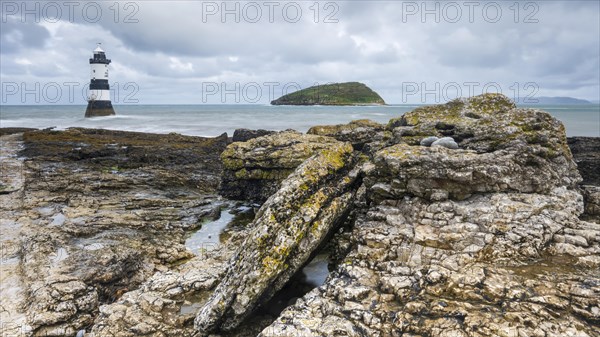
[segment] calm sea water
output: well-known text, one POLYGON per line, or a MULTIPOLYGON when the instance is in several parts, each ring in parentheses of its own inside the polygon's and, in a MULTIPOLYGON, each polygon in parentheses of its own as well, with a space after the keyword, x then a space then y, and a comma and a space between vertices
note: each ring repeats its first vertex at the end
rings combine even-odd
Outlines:
MULTIPOLYGON (((98 128, 159 133, 175 132, 187 135, 208 136, 216 136, 226 132, 231 136, 236 128, 280 130, 293 129, 304 132, 314 125, 339 124, 358 119, 369 119, 386 124, 391 118, 400 117, 403 113, 413 110, 418 105, 397 105, 366 107, 285 106, 255 105, 123 105, 115 107, 117 116, 84 119, 85 106, 74 105, 62 106, 10 106, 2 105, 0 109, 0 127, 25 127, 42 128, 55 127, 59 129, 75 127, 98 128)), ((565 124, 568 136, 600 136, 600 104, 589 105, 568 105, 534 106, 550 113, 565 124)))

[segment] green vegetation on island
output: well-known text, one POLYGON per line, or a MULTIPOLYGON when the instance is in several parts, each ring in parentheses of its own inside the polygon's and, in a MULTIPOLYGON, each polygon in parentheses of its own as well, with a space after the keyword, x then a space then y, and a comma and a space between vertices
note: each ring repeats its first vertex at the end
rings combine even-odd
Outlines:
POLYGON ((356 82, 348 82, 346 83, 337 83, 314 86, 285 95, 271 102, 272 105, 386 105, 381 96, 362 83, 356 82))

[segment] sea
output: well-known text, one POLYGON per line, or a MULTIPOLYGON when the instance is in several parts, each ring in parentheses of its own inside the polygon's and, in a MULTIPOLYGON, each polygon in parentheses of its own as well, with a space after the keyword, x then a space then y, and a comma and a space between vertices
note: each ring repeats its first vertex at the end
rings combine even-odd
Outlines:
MULTIPOLYGON (((65 129, 71 127, 96 128, 154 133, 177 133, 187 135, 214 137, 226 132, 229 136, 233 135, 234 130, 239 128, 277 130, 294 129, 305 133, 311 126, 320 125, 342 124, 359 119, 369 119, 383 124, 422 105, 350 106, 287 106, 222 104, 220 105, 115 105, 116 116, 89 118, 84 118, 85 105, 0 105, 0 127, 20 127, 65 129)), ((568 137, 579 136, 600 137, 600 104, 580 104, 576 105, 547 105, 521 106, 545 110, 560 120, 565 124, 568 137)))

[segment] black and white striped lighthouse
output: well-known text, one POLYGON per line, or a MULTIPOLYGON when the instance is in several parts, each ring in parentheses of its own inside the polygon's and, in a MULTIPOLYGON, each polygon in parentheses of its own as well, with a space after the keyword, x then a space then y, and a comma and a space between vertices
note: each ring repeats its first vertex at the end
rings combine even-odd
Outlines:
POLYGON ((108 78, 108 66, 111 62, 111 60, 106 58, 105 52, 101 48, 99 42, 97 47, 93 53, 93 58, 89 58, 89 62, 91 67, 91 79, 89 88, 88 105, 86 110, 85 117, 107 116, 116 115, 111 102, 108 78))

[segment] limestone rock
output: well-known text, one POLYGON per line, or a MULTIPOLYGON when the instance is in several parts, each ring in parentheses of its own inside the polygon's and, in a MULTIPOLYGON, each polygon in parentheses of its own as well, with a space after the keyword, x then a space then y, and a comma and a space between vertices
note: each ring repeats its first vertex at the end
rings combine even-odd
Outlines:
POLYGON ((385 126, 370 120, 356 120, 347 124, 316 126, 310 128, 307 133, 310 134, 332 137, 340 141, 349 142, 354 146, 354 148, 359 150, 363 148, 365 144, 380 141, 386 140, 385 126))
POLYGON ((594 216, 600 216, 600 186, 584 185, 583 184, 582 189, 585 205, 585 210, 586 214, 594 216))
POLYGON ((234 328, 258 306, 268 300, 277 291, 306 263, 313 252, 348 211, 353 197, 353 184, 357 177, 356 172, 351 172, 352 156, 352 147, 347 143, 337 143, 319 151, 296 169, 282 184, 281 188, 265 202, 257 214, 250 233, 230 262, 227 273, 209 300, 198 313, 195 324, 200 332, 209 333, 215 329, 230 330, 234 328))
POLYGON ((72 129, 63 131, 40 130, 0 137, 2 156, 2 185, 11 186, 0 193, 0 217, 2 254, 0 292, 2 303, 0 335, 11 334, 22 336, 74 336, 83 328, 89 327, 98 314, 100 306, 117 300, 123 293, 136 288, 157 271, 194 256, 182 245, 186 233, 197 228, 203 219, 212 217, 219 205, 215 194, 221 172, 219 157, 227 143, 227 137, 209 138, 180 136, 176 134, 159 135, 105 130, 72 129), (18 333, 12 330, 11 323, 19 327, 18 333))
POLYGON ((323 136, 307 135, 294 131, 286 131, 252 139, 246 142, 237 142, 230 144, 222 154, 224 169, 220 191, 222 195, 231 199, 242 200, 248 200, 262 203, 277 191, 282 181, 287 177, 305 160, 320 150, 328 148, 339 143, 335 139, 323 136))
POLYGON ((515 104, 506 96, 499 94, 485 94, 479 96, 457 99, 442 105, 420 107, 396 119, 392 119, 388 124, 387 128, 394 133, 397 142, 405 142, 412 145, 418 145, 420 140, 427 136, 452 137, 461 148, 474 150, 478 152, 489 152, 512 147, 518 143, 530 145, 549 158, 560 156, 571 157, 567 142, 563 124, 546 112, 535 109, 516 108, 515 104))
MULTIPOLYGON (((312 130, 319 135, 282 132, 231 144, 222 156, 228 174, 238 189, 264 186, 270 174, 280 175, 269 189, 257 189, 266 200, 253 221, 213 250, 194 257, 181 245, 187 233, 217 212, 220 203, 214 193, 221 173, 220 154, 227 144, 226 136, 208 139, 175 135, 154 135, 75 129, 59 132, 46 130, 3 136, 1 152, 4 170, 0 179, 5 188, 0 194, 2 262, 0 268, 1 321, 19 325, 2 324, 0 333, 30 336, 73 336, 85 329, 95 336, 204 336, 214 333, 237 337, 262 336, 597 336, 600 311, 600 232, 597 185, 583 185, 565 138, 563 124, 540 110, 516 108, 505 96, 489 94, 436 106, 419 108, 389 123, 386 129, 355 123, 312 130), (333 252, 330 271, 324 284, 291 302, 279 316, 260 315, 268 301, 325 244, 333 252), (424 137, 453 137, 460 149, 419 146, 424 137)), ((590 148, 570 142, 578 162, 590 148)))
POLYGON ((598 273, 600 244, 600 225, 579 220, 583 210, 583 199, 576 186, 581 180, 568 149, 562 124, 541 111, 516 108, 506 97, 497 94, 458 100, 441 106, 419 108, 388 124, 395 137, 387 146, 370 154, 372 161, 362 164, 364 180, 356 195, 353 225, 342 246, 351 247, 323 286, 315 289, 286 309, 275 322, 261 332, 260 336, 300 335, 305 336, 343 335, 352 336, 424 335, 443 336, 518 336, 552 335, 597 336, 597 322, 600 312, 600 277, 598 273), (423 138, 433 134, 454 137, 462 149, 417 146, 423 138))

